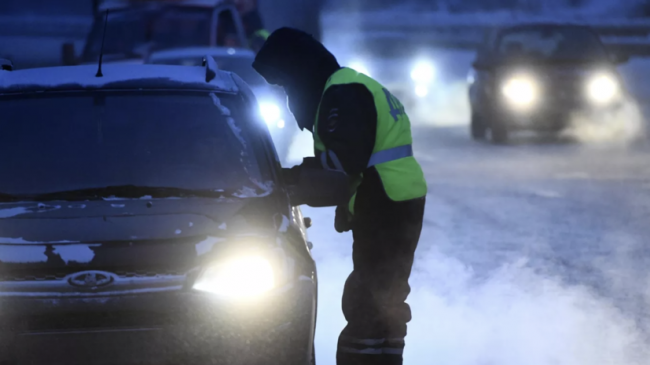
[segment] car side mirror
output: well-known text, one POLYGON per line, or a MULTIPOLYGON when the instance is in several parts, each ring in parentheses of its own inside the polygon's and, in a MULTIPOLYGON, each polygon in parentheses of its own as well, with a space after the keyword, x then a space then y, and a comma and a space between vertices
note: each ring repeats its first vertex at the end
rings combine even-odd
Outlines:
POLYGON ((314 207, 326 207, 342 205, 347 203, 350 197, 348 180, 348 176, 344 173, 330 170, 314 169, 301 169, 299 178, 297 183, 287 187, 289 194, 289 198, 291 206, 306 205, 314 207))
POLYGON ((75 65, 78 63, 76 55, 75 47, 74 43, 64 43, 62 46, 62 64, 68 66, 75 65))

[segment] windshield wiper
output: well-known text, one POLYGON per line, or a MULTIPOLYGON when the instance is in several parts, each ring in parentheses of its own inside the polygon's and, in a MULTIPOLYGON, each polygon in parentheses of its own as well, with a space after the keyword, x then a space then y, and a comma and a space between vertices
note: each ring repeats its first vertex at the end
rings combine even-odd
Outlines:
POLYGON ((172 187, 142 186, 130 185, 120 185, 118 186, 109 186, 98 188, 92 188, 71 190, 33 195, 29 196, 28 200, 42 201, 53 200, 100 200, 106 198, 116 197, 123 198, 141 198, 147 196, 154 198, 177 197, 200 197, 217 198, 234 194, 225 191, 205 190, 187 189, 172 187))

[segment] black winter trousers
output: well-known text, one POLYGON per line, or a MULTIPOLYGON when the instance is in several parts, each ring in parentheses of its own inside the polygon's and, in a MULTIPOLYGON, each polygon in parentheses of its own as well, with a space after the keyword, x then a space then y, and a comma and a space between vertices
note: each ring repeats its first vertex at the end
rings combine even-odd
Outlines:
POLYGON ((425 198, 402 202, 394 202, 383 199, 377 199, 377 194, 364 194, 360 191, 357 196, 353 229, 353 259, 354 269, 346 281, 342 302, 343 312, 348 323, 340 335, 338 343, 337 365, 401 365, 407 330, 407 324, 411 319, 411 309, 405 301, 410 292, 409 279, 414 259, 414 255, 421 233, 425 202, 425 198))

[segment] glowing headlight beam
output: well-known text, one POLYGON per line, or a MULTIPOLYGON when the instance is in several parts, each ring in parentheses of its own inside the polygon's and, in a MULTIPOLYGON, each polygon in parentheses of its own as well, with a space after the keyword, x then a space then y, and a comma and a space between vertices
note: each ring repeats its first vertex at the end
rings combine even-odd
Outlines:
POLYGON ((259 104, 261 114, 263 118, 268 125, 275 125, 281 118, 281 110, 276 104, 268 102, 264 102, 259 104))
POLYGON ((414 90, 415 93, 417 97, 423 98, 427 96, 429 92, 427 86, 421 85, 417 85, 414 90))
POLYGON ((594 103, 603 104, 611 102, 619 95, 620 89, 619 83, 612 75, 604 74, 596 75, 588 82, 587 89, 588 96, 594 103))
POLYGON ((263 294, 271 290, 275 287, 274 271, 270 262, 261 256, 242 256, 214 264, 208 267, 199 277, 193 287, 196 290, 207 292, 230 298, 242 299, 253 298, 263 294))
POLYGON ((434 80, 435 74, 435 69, 432 63, 423 61, 421 61, 415 65, 411 71, 410 75, 412 80, 419 83, 428 83, 434 80))
POLYGON ((359 73, 364 74, 368 76, 372 76, 371 75, 370 71, 366 64, 360 61, 354 61, 350 63, 349 68, 353 69, 359 73))
POLYGON ((506 81, 503 86, 502 91, 505 97, 513 104, 518 107, 530 107, 537 101, 539 92, 537 83, 532 78, 523 76, 516 76, 518 77, 513 77, 506 81))

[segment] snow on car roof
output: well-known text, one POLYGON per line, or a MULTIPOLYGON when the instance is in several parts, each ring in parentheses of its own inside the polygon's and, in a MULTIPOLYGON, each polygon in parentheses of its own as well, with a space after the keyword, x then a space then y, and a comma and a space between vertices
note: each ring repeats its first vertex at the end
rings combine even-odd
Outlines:
POLYGON ((107 9, 127 8, 129 7, 147 5, 168 5, 191 6, 214 7, 223 3, 233 2, 228 0, 106 0, 99 5, 98 10, 103 11, 107 9))
POLYGON ((184 57, 201 57, 207 55, 215 57, 247 57, 253 60, 256 54, 252 50, 243 48, 215 47, 185 47, 183 48, 177 48, 160 51, 154 53, 149 56, 148 62, 153 62, 157 60, 170 59, 174 59, 184 57))
POLYGON ((210 90, 235 93, 238 89, 229 72, 217 70, 213 79, 206 83, 206 67, 198 67, 164 65, 105 64, 102 68, 103 77, 96 77, 97 65, 66 66, 56 67, 27 69, 14 71, 0 71, 0 93, 69 90, 98 89, 129 89, 133 88, 152 89, 187 89, 210 90))

